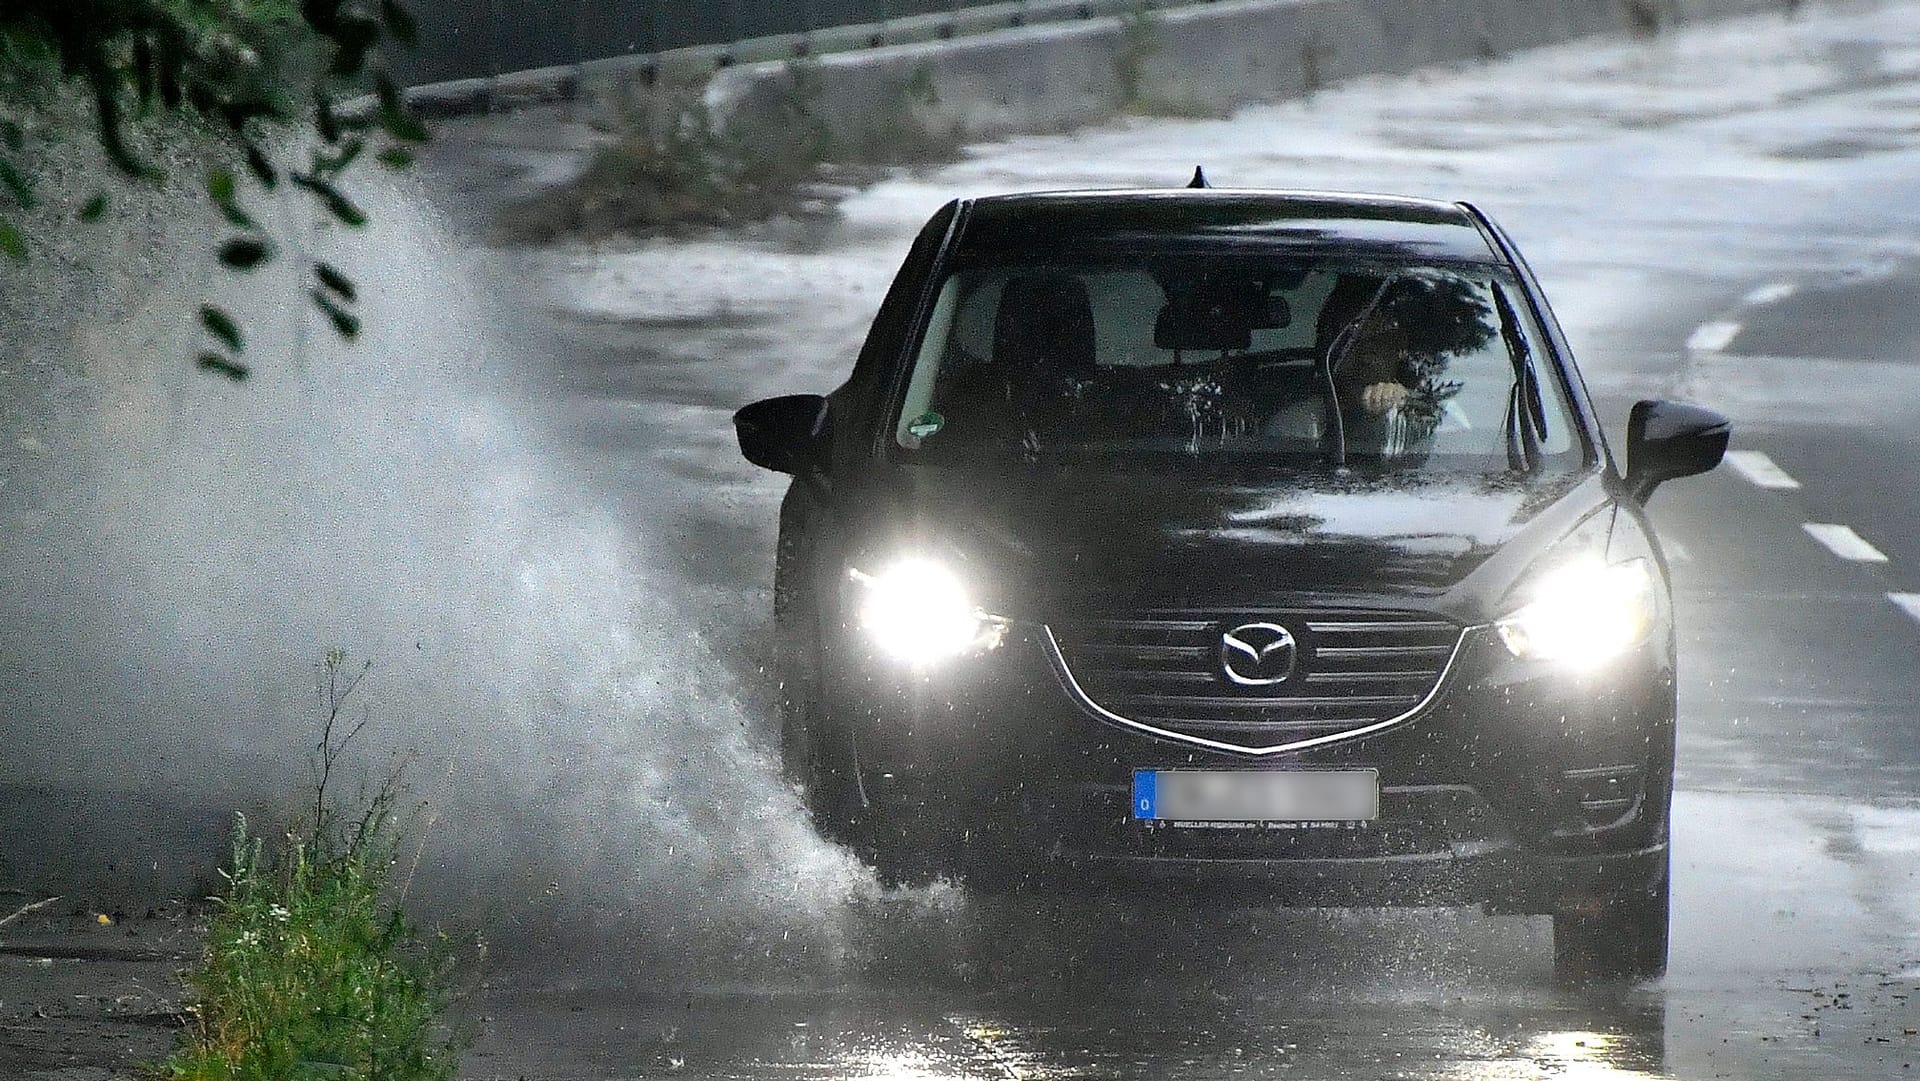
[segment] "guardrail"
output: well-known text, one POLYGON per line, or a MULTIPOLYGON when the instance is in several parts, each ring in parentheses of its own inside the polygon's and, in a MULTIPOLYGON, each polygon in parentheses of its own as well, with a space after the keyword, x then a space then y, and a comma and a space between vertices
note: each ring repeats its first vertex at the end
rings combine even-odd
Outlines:
POLYGON ((402 79, 411 85, 494 78, 535 69, 575 66, 588 75, 600 68, 627 70, 709 68, 951 38, 1028 25, 1091 19, 1149 7, 1180 6, 1143 0, 1009 0, 988 4, 965 4, 947 0, 550 0, 411 0, 409 6, 422 28, 419 48, 396 59, 402 79))

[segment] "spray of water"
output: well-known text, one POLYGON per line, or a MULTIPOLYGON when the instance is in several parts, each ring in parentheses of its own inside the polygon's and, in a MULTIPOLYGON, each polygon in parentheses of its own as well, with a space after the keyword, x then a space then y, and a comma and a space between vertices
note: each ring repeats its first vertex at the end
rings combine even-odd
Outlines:
MULTIPOLYGON (((712 593, 678 570, 688 546, 743 544, 739 537, 702 537, 670 468, 617 500, 584 479, 591 463, 530 388, 549 342, 500 285, 499 257, 456 242, 412 188, 368 185, 360 193, 378 223, 370 235, 335 236, 280 205, 281 235, 358 272, 368 333, 356 345, 341 344, 301 299, 291 250, 279 270, 236 281, 205 268, 206 227, 190 200, 161 193, 107 232, 8 277, 1 332, 18 386, 0 515, 0 816, 12 820, 0 870, 22 880, 76 879, 96 889, 190 891, 211 865, 224 815, 236 808, 283 815, 295 806, 315 729, 314 664, 333 645, 374 663, 353 704, 371 719, 358 749, 372 780, 405 754, 412 792, 427 803, 424 856, 412 890, 425 906, 482 922, 501 954, 594 957, 660 984, 819 981, 845 961, 848 903, 874 889, 860 864, 813 834, 763 746, 766 690, 751 678, 753 651, 712 634, 712 593), (255 377, 239 386, 191 370, 192 313, 209 290, 221 295, 248 330, 255 377)), ((622 436, 643 447, 657 436, 639 414, 622 436)))

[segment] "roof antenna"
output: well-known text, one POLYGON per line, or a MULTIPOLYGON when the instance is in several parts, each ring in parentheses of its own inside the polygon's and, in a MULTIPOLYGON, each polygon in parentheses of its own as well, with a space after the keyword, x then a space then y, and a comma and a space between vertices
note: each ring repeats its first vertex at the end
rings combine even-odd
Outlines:
POLYGON ((1205 189, 1213 187, 1208 181, 1201 166, 1196 166, 1192 179, 1185 187, 1192 189, 1205 189))

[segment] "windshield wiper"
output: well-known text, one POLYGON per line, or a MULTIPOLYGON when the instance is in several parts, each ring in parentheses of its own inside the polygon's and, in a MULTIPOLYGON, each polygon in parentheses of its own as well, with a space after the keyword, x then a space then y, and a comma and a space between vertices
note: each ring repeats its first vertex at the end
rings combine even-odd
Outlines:
POLYGON ((1546 417, 1537 377, 1531 362, 1531 350, 1519 331, 1518 321, 1503 291, 1496 286, 1492 291, 1501 323, 1501 335, 1508 349, 1514 375, 1505 422, 1508 449, 1509 467, 1517 471, 1535 472, 1540 466, 1540 438, 1546 427, 1546 417))

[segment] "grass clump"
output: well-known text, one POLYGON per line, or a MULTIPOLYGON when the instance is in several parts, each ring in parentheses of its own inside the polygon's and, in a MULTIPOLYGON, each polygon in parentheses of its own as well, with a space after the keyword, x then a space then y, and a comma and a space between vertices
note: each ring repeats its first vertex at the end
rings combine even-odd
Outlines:
POLYGON ((1148 63, 1161 49, 1160 21, 1151 4, 1145 0, 1139 0, 1121 16, 1119 42, 1114 59, 1114 74, 1122 110, 1133 110, 1138 108, 1150 98, 1145 87, 1148 63))
POLYGON ((605 103, 609 113, 599 124, 604 137, 578 178, 503 214, 502 229, 510 239, 533 242, 626 235, 680 234, 765 221, 785 215, 804 217, 829 214, 834 194, 886 167, 932 164, 956 159, 965 136, 960 123, 944 116, 931 68, 915 68, 891 100, 867 114, 830 120, 818 63, 795 60, 780 73, 748 88, 745 99, 717 108, 706 101, 704 82, 658 82, 614 88, 605 103))
POLYGON ((847 165, 906 166, 934 165, 957 160, 967 137, 963 122, 946 114, 932 67, 923 63, 914 69, 895 95, 866 118, 855 134, 839 136, 834 149, 837 160, 847 165))
POLYGON ((365 722, 339 735, 342 707, 366 668, 346 677, 344 653, 334 650, 322 665, 321 695, 326 721, 316 757, 314 817, 304 832, 289 832, 278 846, 250 834, 245 817, 238 817, 203 960, 188 975, 191 1019, 170 1059, 153 1072, 167 1081, 442 1081, 456 1076, 459 1047, 444 1033, 441 1017, 452 998, 457 955, 446 935, 421 935, 401 910, 406 884, 393 881, 406 824, 396 816, 397 784, 392 781, 344 815, 327 792, 343 750, 365 722))
POLYGON ((1208 103, 1185 93, 1171 92, 1151 78, 1152 62, 1163 48, 1162 18, 1151 0, 1138 0, 1120 18, 1120 32, 1113 62, 1119 108, 1122 113, 1139 116, 1191 119, 1219 118, 1230 112, 1220 105, 1208 103))
POLYGON ((769 219, 804 201, 808 188, 818 182, 833 145, 830 132, 813 110, 818 84, 807 65, 795 64, 789 69, 789 87, 766 114, 746 124, 723 117, 707 104, 698 85, 644 87, 614 100, 606 138, 579 177, 563 187, 509 213, 503 225, 512 238, 537 242, 569 237, 595 238, 624 233, 672 233, 769 219))

